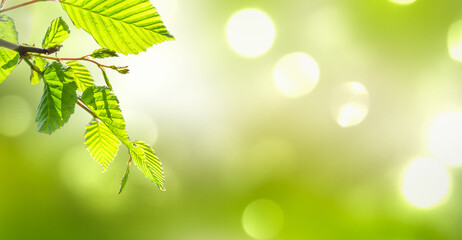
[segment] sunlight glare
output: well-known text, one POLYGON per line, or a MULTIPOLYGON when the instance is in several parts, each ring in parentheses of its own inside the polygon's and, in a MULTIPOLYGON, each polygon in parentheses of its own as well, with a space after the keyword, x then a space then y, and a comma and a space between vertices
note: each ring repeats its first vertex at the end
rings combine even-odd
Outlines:
POLYGON ((430 207, 435 205, 441 201, 447 195, 449 183, 449 175, 447 169, 439 162, 430 158, 424 158, 416 160, 409 165, 404 175, 402 186, 402 192, 407 200, 413 205, 417 207, 424 208, 430 207))
POLYGON ((451 113, 444 114, 436 118, 429 128, 429 134, 428 136, 429 146, 434 155, 441 161, 449 165, 458 165, 462 164, 462 112, 453 112, 451 113))
POLYGON ((414 3, 416 0, 389 0, 392 2, 399 4, 404 4, 402 5, 414 3))
POLYGON ((337 88, 334 94, 333 106, 332 108, 333 114, 338 124, 342 127, 349 127, 360 124, 364 120, 368 113, 369 106, 368 105, 369 97, 367 89, 361 84, 356 82, 350 82, 343 84, 337 88))
POLYGON ((453 59, 458 61, 462 61, 462 20, 459 20, 452 24, 449 29, 448 34, 447 45, 448 43, 448 48, 450 55, 453 59))
POLYGON ((286 55, 278 61, 273 72, 274 82, 278 90, 288 97, 300 97, 309 93, 314 89, 318 82, 319 76, 319 70, 318 65, 315 60, 308 55, 303 53, 292 53, 287 55, 286 55))
POLYGON ((359 104, 347 104, 341 108, 337 121, 339 125, 343 127, 347 127, 359 124, 364 118, 367 114, 368 113, 368 109, 363 105, 359 104))
POLYGON ((255 57, 264 53, 269 50, 273 43, 275 35, 275 31, 274 26, 270 18, 262 11, 255 9, 245 9, 247 10, 242 10, 234 14, 227 23, 227 34, 228 42, 235 51, 242 55, 249 57, 255 57))

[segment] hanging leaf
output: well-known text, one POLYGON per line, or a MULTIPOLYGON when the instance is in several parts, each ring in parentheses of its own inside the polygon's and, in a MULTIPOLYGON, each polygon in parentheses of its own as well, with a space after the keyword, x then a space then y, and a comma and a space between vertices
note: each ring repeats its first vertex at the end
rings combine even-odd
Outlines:
POLYGON ((125 121, 123 117, 119 106, 119 102, 115 95, 106 87, 88 87, 82 95, 81 99, 93 112, 100 120, 106 124, 106 125, 117 138, 128 147, 134 146, 133 144, 129 139, 128 135, 125 129, 125 121))
MULTIPOLYGON (((0 48, 0 84, 5 80, 7 76, 11 74, 12 70, 15 68, 19 61, 19 54, 15 51, 1 47, 0 48)), ((11 18, 5 15, 0 15, 0 39, 13 43, 18 44, 18 35, 15 29, 14 22, 11 18)))
POLYGON ((74 74, 74 79, 76 83, 79 90, 83 92, 89 87, 95 86, 94 81, 90 73, 85 66, 80 64, 76 61, 68 61, 66 64, 71 67, 72 70, 74 74))
POLYGON ((37 111, 36 121, 38 124, 38 131, 44 133, 50 134, 62 127, 67 122, 74 111, 74 108, 77 101, 77 97, 76 93, 77 87, 73 79, 72 72, 69 67, 57 62, 54 62, 46 68, 44 74, 44 90, 42 98, 37 111))
POLYGON ((47 48, 59 45, 60 44, 66 39, 69 37, 69 33, 70 33, 68 25, 67 25, 61 17, 57 18, 57 19, 53 20, 50 26, 47 31, 43 40, 42 45, 43 48, 47 48))
POLYGON ((140 156, 141 158, 144 153, 142 149, 137 148, 132 141, 131 142, 125 128, 125 121, 122 115, 122 113, 119 107, 119 102, 115 95, 111 92, 109 88, 105 87, 89 87, 82 95, 82 100, 87 106, 107 127, 124 145, 128 147, 131 152, 140 156))
POLYGON ((128 161, 126 170, 121 180, 121 182, 119 190, 117 194, 121 194, 126 185, 126 183, 127 183, 130 171, 130 167, 132 159, 131 156, 129 160, 130 161, 128 161))
POLYGON ((137 166, 143 173, 149 179, 162 190, 166 190, 163 185, 164 183, 164 178, 162 165, 152 148, 146 143, 138 140, 134 142, 138 147, 142 149, 144 154, 144 158, 143 158, 135 153, 131 154, 133 160, 137 166))
MULTIPOLYGON (((121 142, 128 147, 131 156, 133 160, 144 175, 160 188, 164 190, 163 183, 164 182, 162 166, 151 147, 142 141, 135 141, 135 143, 130 140, 125 129, 125 122, 118 104, 120 104, 113 93, 111 93, 109 89, 105 87, 90 87, 82 94, 82 100, 90 109, 121 142)), ((121 182, 126 182, 126 179, 121 182)))
POLYGON ((146 51, 146 48, 150 47, 155 44, 174 39, 174 37, 168 32, 155 8, 151 4, 149 0, 98 0, 92 1, 70 0, 61 0, 62 7, 67 13, 77 28, 82 28, 94 37, 100 46, 108 48, 123 54, 135 54, 146 51))
POLYGON ((106 170, 111 161, 115 158, 121 142, 110 130, 104 123, 104 122, 93 120, 86 126, 85 140, 85 144, 93 159, 97 161, 103 168, 103 170, 106 170))

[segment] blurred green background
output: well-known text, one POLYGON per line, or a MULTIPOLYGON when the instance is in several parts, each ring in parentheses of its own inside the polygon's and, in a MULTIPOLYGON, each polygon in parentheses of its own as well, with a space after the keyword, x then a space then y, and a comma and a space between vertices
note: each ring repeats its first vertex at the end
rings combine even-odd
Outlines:
MULTIPOLYGON (((107 60, 118 65, 129 65, 131 72, 123 77, 111 72, 109 76, 126 118, 128 134, 133 138, 145 140, 153 146, 164 165, 167 192, 160 191, 134 167, 123 195, 116 195, 129 155, 123 147, 106 173, 85 150, 83 133, 91 117, 79 108, 64 128, 50 136, 36 132, 35 114, 42 92, 42 87, 29 85, 30 69, 22 62, 0 86, 0 225, 0 239, 166 239, 170 240, 247 239, 385 239, 389 240, 461 239, 460 220, 462 216, 462 173, 458 167, 444 165, 449 173, 448 191, 433 206, 421 208, 407 200, 402 189, 406 169, 415 159, 435 156, 429 147, 428 130, 435 118, 446 112, 462 110, 462 64, 456 60, 461 28, 452 29, 456 37, 450 37, 450 27, 462 17, 462 0, 420 0, 407 4, 400 4, 387 0, 250 0, 225 1, 199 0, 193 1, 153 0, 167 27, 177 40, 156 45, 144 53, 107 60), (260 55, 249 57, 232 45, 229 25, 232 16, 243 9, 257 9, 271 20, 275 35, 258 33, 265 27, 255 29, 255 36, 269 36, 269 45, 260 55), (297 96, 287 96, 275 82, 274 72, 283 57, 294 52, 307 54, 318 65, 319 78, 308 69, 304 80, 319 79, 312 89, 297 96), (356 124, 342 124, 336 114, 339 99, 352 99, 362 106, 356 124), (346 88, 348 82, 360 83, 364 91, 359 94, 346 88)), ((70 24, 69 18, 57 3, 44 2, 7 12, 15 21, 21 43, 40 45, 49 23, 61 15, 70 24)), ((78 57, 99 48, 90 35, 71 26, 71 35, 58 55, 62 57, 78 57)), ((99 84, 105 84, 97 68, 87 64, 99 84)), ((246 49, 253 49, 265 45, 257 41, 246 49)), ((292 91, 304 90, 302 86, 295 84, 292 91)), ((8 0, 9 6, 23 2, 8 0)), ((252 34, 243 38, 252 43, 252 34)), ((250 19, 249 26, 259 21, 250 19)))

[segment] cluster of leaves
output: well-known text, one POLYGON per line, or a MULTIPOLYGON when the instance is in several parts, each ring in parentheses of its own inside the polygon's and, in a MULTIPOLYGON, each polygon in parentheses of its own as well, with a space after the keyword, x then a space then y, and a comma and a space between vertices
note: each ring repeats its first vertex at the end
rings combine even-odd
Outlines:
MULTIPOLYGON (((63 41, 70 36, 69 27, 61 17, 53 20, 43 39, 41 48, 44 52, 28 50, 27 46, 18 44, 18 36, 14 24, 13 19, 1 13, 19 7, 19 5, 0 10, 0 41, 8 43, 0 46, 0 83, 4 81, 14 68, 21 62, 26 62, 31 68, 30 84, 34 85, 43 82, 44 87, 42 97, 38 106, 36 120, 39 132, 50 134, 64 126, 74 112, 75 106, 79 106, 91 115, 92 119, 85 129, 85 144, 90 154, 105 170, 115 157, 121 144, 127 147, 130 155, 125 173, 122 179, 119 193, 123 190, 128 178, 130 165, 133 160, 137 167, 156 185, 164 191, 164 179, 162 165, 152 148, 147 143, 137 140, 132 142, 127 133, 125 123, 117 98, 114 94, 105 70, 111 69, 123 74, 128 73, 128 67, 109 66, 99 63, 98 59, 104 58, 117 57, 117 53, 128 54, 136 54, 155 44, 175 38, 168 32, 156 10, 148 0, 58 0, 62 7, 77 28, 82 28, 90 34, 102 48, 98 49, 87 55, 75 58, 63 58, 47 55, 59 50, 63 41), (83 61, 96 64, 102 73, 107 86, 96 86, 92 76, 85 66, 79 63, 83 61), (10 47, 9 43, 16 47, 10 47)), ((33 0, 20 5, 22 6, 45 0, 33 0)))

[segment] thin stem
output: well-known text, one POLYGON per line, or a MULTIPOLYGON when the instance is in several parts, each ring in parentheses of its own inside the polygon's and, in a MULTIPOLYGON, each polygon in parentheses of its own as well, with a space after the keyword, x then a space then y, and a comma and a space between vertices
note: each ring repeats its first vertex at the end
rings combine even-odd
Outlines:
POLYGON ((77 58, 64 58, 49 56, 41 54, 32 54, 33 56, 37 56, 48 59, 52 60, 56 60, 60 61, 63 60, 67 61, 78 60, 84 60, 84 58, 83 57, 77 58))
POLYGON ((3 12, 5 12, 11 10, 21 7, 29 5, 34 3, 47 1, 51 1, 60 2, 56 0, 32 0, 27 2, 26 2, 7 8, 2 9, 1 8, 0 13, 3 12))
POLYGON ((129 159, 127 163, 127 170, 125 171, 128 171, 130 167, 132 161, 132 157, 130 154, 129 159))
POLYGON ((98 118, 95 113, 91 110, 85 105, 80 97, 78 97, 78 99, 77 104, 86 111, 91 114, 93 118, 98 119, 98 118))
POLYGON ((104 79, 106 84, 111 91, 112 91, 112 85, 110 83, 105 70, 102 66, 99 66, 100 70, 101 69, 103 76, 104 79))
POLYGON ((115 69, 118 67, 105 65, 98 62, 89 58, 89 55, 77 58, 66 58, 49 56, 47 55, 38 54, 33 56, 39 56, 48 59, 60 61, 87 61, 95 64, 99 67, 102 72, 103 77, 107 86, 110 90, 112 90, 112 86, 106 73, 105 68, 115 69))
POLYGON ((24 60, 31 68, 33 70, 39 73, 39 74, 43 74, 35 65, 31 63, 29 59, 25 58, 24 59, 24 60))
POLYGON ((102 67, 107 68, 111 68, 112 70, 113 66, 104 65, 88 58, 86 56, 83 60, 90 62, 91 62, 97 65, 101 68, 102 67))
POLYGON ((111 68, 111 69, 115 66, 110 66, 102 64, 96 61, 89 58, 88 55, 82 57, 74 58, 66 58, 49 56, 41 54, 37 54, 37 55, 34 54, 34 56, 36 56, 42 57, 48 59, 62 61, 74 61, 72 60, 79 61, 87 61, 96 64, 98 67, 111 68))
POLYGON ((32 70, 37 72, 39 75, 43 77, 43 73, 37 66, 30 62, 30 60, 26 58, 24 58, 24 61, 30 66, 32 70))

